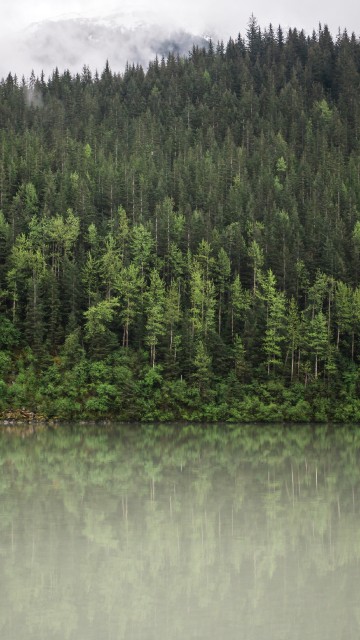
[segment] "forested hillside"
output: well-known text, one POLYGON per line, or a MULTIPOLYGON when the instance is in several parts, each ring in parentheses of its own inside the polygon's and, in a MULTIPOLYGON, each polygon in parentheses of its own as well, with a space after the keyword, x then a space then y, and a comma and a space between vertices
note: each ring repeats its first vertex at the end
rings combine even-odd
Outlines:
POLYGON ((360 41, 345 32, 334 39, 325 26, 309 37, 300 31, 263 30, 251 19, 246 36, 203 49, 194 47, 186 59, 172 55, 150 63, 148 70, 129 66, 123 74, 113 73, 107 63, 102 73, 93 76, 86 66, 78 76, 56 70, 49 79, 31 76, 27 83, 9 75, 0 85, 0 410, 22 407, 48 416, 94 418, 116 417, 125 420, 360 420, 360 126, 360 41))

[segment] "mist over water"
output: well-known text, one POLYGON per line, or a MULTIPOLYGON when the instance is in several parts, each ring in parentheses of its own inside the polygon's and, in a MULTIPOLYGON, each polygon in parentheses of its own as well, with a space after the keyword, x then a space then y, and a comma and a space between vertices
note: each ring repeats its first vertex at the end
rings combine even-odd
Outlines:
POLYGON ((360 473, 359 460, 360 434, 355 426, 335 430, 325 426, 286 427, 282 425, 189 427, 148 425, 140 428, 126 425, 99 428, 77 427, 0 436, 0 635, 3 640, 61 639, 94 640, 101 638, 167 640, 171 638, 274 640, 294 638, 317 640, 358 639, 360 628, 360 603, 358 595, 360 572, 360 473))

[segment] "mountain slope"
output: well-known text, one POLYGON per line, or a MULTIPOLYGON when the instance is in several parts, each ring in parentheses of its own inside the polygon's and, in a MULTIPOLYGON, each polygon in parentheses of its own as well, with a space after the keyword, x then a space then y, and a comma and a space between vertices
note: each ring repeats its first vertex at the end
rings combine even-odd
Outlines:
MULTIPOLYGON (((77 18, 66 18, 55 21, 46 21, 34 24, 26 30, 12 65, 16 65, 15 71, 19 74, 19 68, 25 76, 29 76, 32 67, 38 75, 43 69, 46 75, 51 73, 56 66, 59 70, 68 69, 73 72, 79 72, 85 64, 93 70, 103 68, 106 58, 115 71, 123 71, 127 62, 141 65, 146 68, 149 61, 157 55, 166 55, 170 51, 186 56, 194 44, 203 46, 207 42, 204 38, 181 29, 177 30, 160 24, 152 24, 139 21, 122 23, 121 16, 113 16, 105 20, 100 20, 77 18)), ((3 70, 4 76, 11 70, 3 70)))

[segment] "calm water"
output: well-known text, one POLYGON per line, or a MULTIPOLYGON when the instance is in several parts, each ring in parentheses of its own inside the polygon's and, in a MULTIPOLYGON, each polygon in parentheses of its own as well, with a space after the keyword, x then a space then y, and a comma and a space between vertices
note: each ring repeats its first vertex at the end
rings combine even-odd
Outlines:
POLYGON ((183 427, 175 426, 63 427, 22 437, 0 432, 0 639, 5 640, 109 640, 190 640, 272 640, 359 640, 360 628, 360 427, 295 426, 229 426, 183 427))

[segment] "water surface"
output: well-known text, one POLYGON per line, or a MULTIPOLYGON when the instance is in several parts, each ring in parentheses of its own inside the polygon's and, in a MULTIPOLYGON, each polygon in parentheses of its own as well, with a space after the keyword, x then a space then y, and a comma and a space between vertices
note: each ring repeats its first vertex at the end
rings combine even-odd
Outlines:
POLYGON ((0 636, 2 640, 121 640, 192 640, 265 640, 351 640, 360 638, 360 431, 358 427, 258 425, 252 426, 127 426, 90 427, 81 425, 18 435, 0 431, 0 636))

